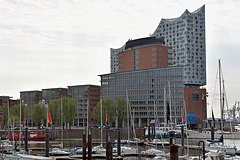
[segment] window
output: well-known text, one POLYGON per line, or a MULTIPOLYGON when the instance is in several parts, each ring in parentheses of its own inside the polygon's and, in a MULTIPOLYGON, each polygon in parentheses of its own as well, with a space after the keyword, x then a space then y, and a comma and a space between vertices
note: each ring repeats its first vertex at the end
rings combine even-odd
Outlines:
POLYGON ((156 61, 156 58, 155 58, 151 60, 154 61, 152 62, 156 61))
POLYGON ((198 101, 198 94, 192 94, 192 100, 194 101, 198 101))
POLYGON ((156 56, 157 53, 152 53, 152 56, 156 56))
POLYGON ((168 53, 172 53, 172 49, 168 49, 168 53))

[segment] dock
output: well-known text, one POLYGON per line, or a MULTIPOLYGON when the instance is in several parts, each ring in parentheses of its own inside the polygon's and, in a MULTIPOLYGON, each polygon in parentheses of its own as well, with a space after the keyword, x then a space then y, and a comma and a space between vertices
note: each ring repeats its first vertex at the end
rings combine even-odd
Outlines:
MULTIPOLYGON (((82 155, 72 155, 71 157, 67 156, 62 156, 54 157, 50 157, 53 158, 55 160, 60 160, 67 159, 65 160, 78 159, 82 159, 82 155)), ((136 156, 140 156, 139 155, 138 153, 121 153, 121 157, 117 156, 117 153, 113 153, 113 159, 121 159, 122 156, 123 157, 136 156)), ((99 158, 103 159, 106 158, 106 153, 101 153, 103 154, 92 154, 92 158, 94 159, 99 158)), ((87 154, 86 157, 88 156, 87 154)))

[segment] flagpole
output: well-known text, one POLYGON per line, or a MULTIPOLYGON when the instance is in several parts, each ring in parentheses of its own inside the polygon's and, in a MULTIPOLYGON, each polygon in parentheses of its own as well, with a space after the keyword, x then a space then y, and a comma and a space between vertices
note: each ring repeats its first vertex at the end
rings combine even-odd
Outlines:
POLYGON ((172 126, 172 117, 171 104, 171 94, 170 85, 170 81, 168 81, 169 87, 169 101, 170 115, 170 119, 171 127, 171 131, 173 129, 172 126))
POLYGON ((103 136, 102 131, 102 96, 100 100, 101 116, 101 147, 103 147, 102 134, 103 136))
POLYGON ((47 105, 47 117, 46 124, 46 128, 48 128, 48 104, 46 100, 45 105, 47 105))
POLYGON ((20 126, 19 131, 19 150, 20 152, 21 142, 21 104, 22 106, 21 101, 21 96, 20 98, 20 123, 19 128, 20 126))
POLYGON ((166 87, 164 87, 164 127, 168 126, 167 125, 167 120, 166 107, 166 87))

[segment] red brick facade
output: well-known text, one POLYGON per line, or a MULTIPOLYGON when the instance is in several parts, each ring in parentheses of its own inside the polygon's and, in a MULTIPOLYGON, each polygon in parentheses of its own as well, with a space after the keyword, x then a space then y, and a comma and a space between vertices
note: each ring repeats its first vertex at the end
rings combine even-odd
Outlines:
POLYGON ((4 127, 4 123, 3 125, 4 119, 3 111, 4 110, 0 109, 0 129, 3 129, 4 127))
POLYGON ((206 93, 206 89, 202 89, 188 88, 184 88, 184 101, 185 99, 187 113, 196 113, 197 120, 201 120, 202 115, 203 116, 203 120, 206 120, 207 118, 206 96, 207 97, 206 93))
POLYGON ((88 109, 89 109, 88 116, 88 120, 89 124, 94 125, 92 124, 96 124, 96 123, 92 117, 91 114, 92 116, 93 108, 98 106, 97 105, 97 104, 100 100, 100 87, 98 88, 88 88, 88 96, 89 100, 88 109))
POLYGON ((168 61, 172 59, 171 56, 172 53, 168 53, 168 49, 172 49, 172 47, 163 46, 159 45, 155 45, 153 46, 145 47, 137 49, 139 50, 139 60, 137 60, 135 59, 135 55, 136 49, 129 50, 121 52, 120 51, 118 55, 119 59, 118 70, 120 72, 131 71, 136 70, 135 67, 138 66, 139 68, 138 67, 139 70, 144 69, 156 68, 163 67, 168 67, 168 66, 173 64, 168 61), (136 64, 136 62, 139 62, 139 64, 136 64))
POLYGON ((134 70, 134 50, 126 50, 128 51, 121 52, 120 51, 118 55, 119 57, 119 62, 118 67, 119 65, 119 72, 122 72, 134 70))

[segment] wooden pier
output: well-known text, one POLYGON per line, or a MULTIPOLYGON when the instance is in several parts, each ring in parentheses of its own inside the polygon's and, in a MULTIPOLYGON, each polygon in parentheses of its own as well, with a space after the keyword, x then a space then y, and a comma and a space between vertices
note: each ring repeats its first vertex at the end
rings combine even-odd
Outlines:
MULTIPOLYGON (((67 159, 65 160, 78 159, 82 159, 82 155, 72 155, 71 157, 67 156, 62 156, 54 157, 50 157, 53 158, 55 160, 60 160, 67 159)), ((113 159, 121 159, 122 157, 135 156, 139 156, 139 154, 137 153, 121 153, 121 157, 117 157, 117 153, 113 153, 113 159)), ((92 154, 92 158, 94 159, 99 158, 103 159, 106 158, 106 153, 101 153, 103 154, 92 154)), ((87 154, 86 157, 88 156, 87 154)))

